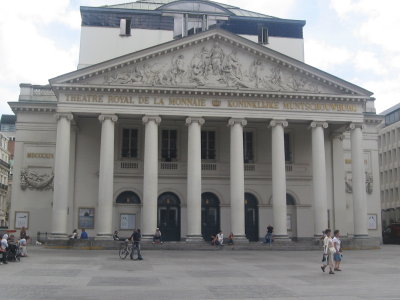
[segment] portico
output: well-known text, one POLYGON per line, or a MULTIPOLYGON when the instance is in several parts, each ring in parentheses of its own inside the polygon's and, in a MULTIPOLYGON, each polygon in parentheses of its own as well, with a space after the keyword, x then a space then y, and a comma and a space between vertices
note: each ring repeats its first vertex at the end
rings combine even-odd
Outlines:
MULTIPOLYGON (((253 231, 262 239, 268 224, 273 225, 276 240, 313 239, 329 226, 339 228, 353 238, 368 238, 369 232, 367 221, 369 197, 364 189, 366 168, 372 159, 370 148, 364 150, 364 127, 369 137, 373 135, 371 127, 367 127, 365 114, 372 100, 368 91, 290 58, 221 30, 212 30, 194 36, 164 44, 54 78, 50 80, 52 97, 48 103, 55 126, 54 191, 50 196, 53 206, 51 231, 54 238, 65 238, 72 228, 85 226, 90 235, 97 239, 110 239, 114 230, 130 232, 134 228, 141 228, 144 239, 151 239, 156 227, 161 228, 168 240, 184 240, 189 243, 201 241, 221 229, 227 237, 232 231, 236 242, 247 242, 253 231), (221 70, 206 68, 209 59, 203 56, 215 52, 222 53, 225 58, 220 64, 221 70), (349 168, 346 161, 351 163, 353 193, 346 195, 344 180, 349 168), (81 213, 85 208, 93 212, 93 223, 82 224, 81 213), (200 74, 194 63, 201 63, 200 74), (355 221, 348 222, 350 213, 355 221)), ((15 110, 22 109, 24 104, 15 104, 15 110)))

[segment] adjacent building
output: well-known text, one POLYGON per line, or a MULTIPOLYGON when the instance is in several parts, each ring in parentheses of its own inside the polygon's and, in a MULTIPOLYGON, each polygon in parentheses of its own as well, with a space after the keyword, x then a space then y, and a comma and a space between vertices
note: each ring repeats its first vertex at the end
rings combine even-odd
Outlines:
POLYGON ((379 241, 381 232, 377 125, 382 121, 375 113, 374 99, 369 91, 304 63, 303 31, 304 21, 281 19, 210 1, 188 1, 152 0, 105 7, 82 7, 81 43, 78 70, 50 79, 47 87, 21 83, 19 101, 9 103, 17 117, 11 225, 17 228, 24 226, 33 231, 51 232, 53 238, 64 238, 75 228, 85 228, 91 237, 108 240, 114 230, 129 232, 134 228, 141 228, 145 238, 149 238, 159 226, 166 240, 198 241, 209 238, 220 229, 226 233, 232 232, 238 241, 256 241, 263 237, 268 223, 273 225, 276 239, 289 240, 313 239, 329 226, 341 230, 342 235, 356 242, 379 241))
POLYGON ((379 152, 380 174, 380 179, 381 183, 380 188, 381 194, 382 216, 383 227, 395 222, 400 222, 400 104, 398 104, 381 113, 385 117, 379 136, 379 152))
POLYGON ((9 209, 8 194, 9 187, 8 182, 10 170, 10 164, 9 162, 10 158, 10 154, 8 150, 8 138, 2 133, 0 133, 0 142, 1 140, 0 149, 0 227, 8 227, 8 213, 9 209))

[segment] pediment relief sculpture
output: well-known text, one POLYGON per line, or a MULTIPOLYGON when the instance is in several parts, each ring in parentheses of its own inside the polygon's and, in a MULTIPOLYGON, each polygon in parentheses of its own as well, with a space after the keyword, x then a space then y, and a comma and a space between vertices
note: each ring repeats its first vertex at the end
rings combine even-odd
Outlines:
POLYGON ((21 172, 20 179, 21 177, 20 185, 22 190, 26 190, 27 188, 33 190, 53 190, 53 182, 54 176, 53 172, 47 173, 34 170, 28 168, 26 169, 22 169, 21 172))
POLYGON ((215 41, 210 41, 151 58, 137 62, 133 62, 129 65, 108 71, 101 75, 79 82, 83 84, 90 84, 116 86, 148 86, 171 87, 179 86, 184 87, 204 87, 236 89, 257 89, 269 91, 296 92, 335 94, 343 94, 344 92, 327 84, 322 83, 311 77, 296 71, 287 64, 284 66, 270 59, 249 52, 245 50, 227 43, 215 41))

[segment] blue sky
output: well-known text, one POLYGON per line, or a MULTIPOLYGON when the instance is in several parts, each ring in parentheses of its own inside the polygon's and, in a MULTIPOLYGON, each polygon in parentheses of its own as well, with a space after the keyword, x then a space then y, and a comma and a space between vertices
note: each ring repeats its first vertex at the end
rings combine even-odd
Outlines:
MULTIPOLYGON (((306 20, 304 31, 306 63, 372 91, 376 100, 375 105, 378 113, 400 102, 400 44, 397 31, 400 26, 398 14, 400 10, 400 1, 393 0, 226 0, 221 0, 221 2, 273 16, 284 18, 306 20)), ((6 101, 18 101, 19 83, 46 84, 48 79, 76 69, 79 54, 80 22, 79 6, 99 6, 125 2, 121 0, 15 0, 2 3, 0 14, 0 113, 12 113, 6 101)))

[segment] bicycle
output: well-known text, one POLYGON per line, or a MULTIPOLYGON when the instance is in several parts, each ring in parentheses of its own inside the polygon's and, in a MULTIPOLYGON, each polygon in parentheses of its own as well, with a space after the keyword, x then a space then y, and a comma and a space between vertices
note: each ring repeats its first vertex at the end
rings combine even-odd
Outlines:
POLYGON ((133 244, 131 242, 130 244, 128 240, 124 242, 120 245, 119 253, 119 257, 122 259, 126 259, 126 258, 132 251, 133 244))

